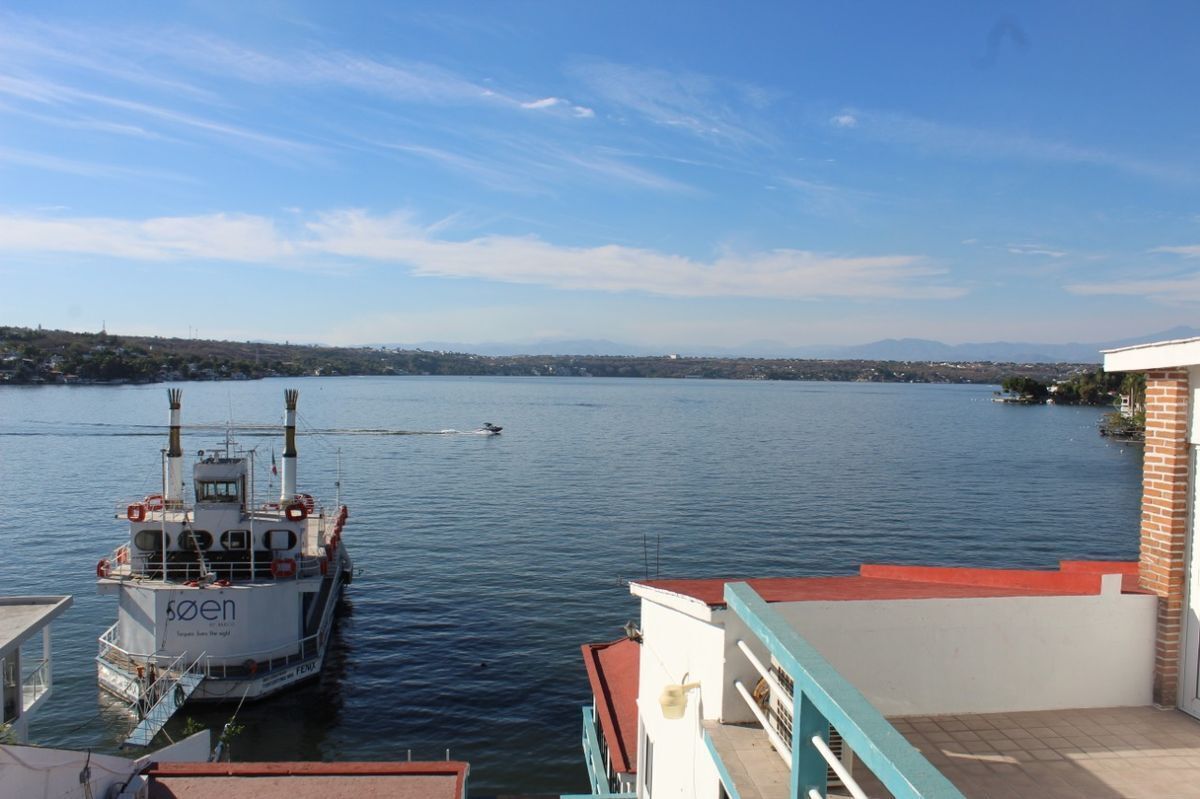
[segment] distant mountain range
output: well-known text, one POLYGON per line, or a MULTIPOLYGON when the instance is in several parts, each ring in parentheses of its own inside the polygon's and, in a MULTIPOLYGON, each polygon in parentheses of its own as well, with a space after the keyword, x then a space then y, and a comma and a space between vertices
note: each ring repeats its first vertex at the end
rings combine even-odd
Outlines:
MULTIPOLYGON (((1195 337, 1200 336, 1200 328, 1179 326, 1164 331, 1131 338, 1101 342, 1056 344, 1011 342, 968 343, 952 345, 932 340, 910 338, 881 340, 861 345, 796 347, 773 341, 753 341, 738 347, 696 347, 678 351, 679 355, 725 357, 799 358, 814 359, 972 362, 984 361, 1014 363, 1100 363, 1102 350, 1155 341, 1195 337)), ((473 343, 425 341, 414 344, 387 344, 379 346, 413 348, 494 356, 515 355, 589 355, 639 356, 667 354, 670 350, 591 339, 569 340, 564 339, 522 343, 485 342, 473 343)))

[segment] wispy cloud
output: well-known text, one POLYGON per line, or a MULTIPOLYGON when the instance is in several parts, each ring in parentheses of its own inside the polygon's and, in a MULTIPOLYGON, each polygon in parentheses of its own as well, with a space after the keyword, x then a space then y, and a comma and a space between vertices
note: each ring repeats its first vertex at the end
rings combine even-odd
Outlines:
MULTIPOLYGON (((1121 277, 1109 280, 1076 283, 1065 287, 1072 293, 1083 295, 1110 295, 1139 297, 1163 304, 1174 305, 1200 303, 1200 271, 1190 270, 1179 271, 1175 268, 1167 267, 1170 271, 1156 268, 1150 277, 1144 274, 1133 277, 1121 277)), ((1149 249, 1148 253, 1180 256, 1187 259, 1200 258, 1200 244, 1159 246, 1149 249)))
POLYGON ((337 210, 279 224, 263 216, 228 214, 136 220, 0 216, 0 252, 66 253, 158 261, 202 261, 254 263, 278 267, 319 268, 340 263, 385 263, 403 265, 417 276, 476 279, 584 291, 635 292, 682 297, 758 297, 804 299, 949 299, 962 296, 966 289, 946 283, 946 270, 914 255, 851 256, 785 248, 759 252, 726 252, 708 260, 614 244, 589 247, 559 246, 534 237, 490 236, 458 241, 444 236, 441 228, 421 227, 409 214, 372 215, 360 210, 337 210))
POLYGON ((503 168, 495 158, 479 158, 457 151, 413 143, 397 142, 371 142, 374 146, 424 160, 465 176, 491 188, 524 194, 536 194, 545 193, 545 188, 530 180, 528 175, 517 169, 503 168))
POLYGON ((577 63, 570 68, 571 73, 607 102, 640 116, 657 125, 681 130, 706 139, 740 143, 763 143, 766 136, 753 122, 756 113, 771 101, 772 95, 764 89, 691 72, 677 72, 612 63, 591 61, 577 63))
POLYGON ((1069 292, 1080 295, 1108 295, 1141 297, 1152 301, 1170 305, 1200 303, 1200 272, 1192 272, 1171 277, 1138 279, 1124 279, 1070 284, 1065 287, 1069 292))
POLYGON ((87 177, 102 178, 168 180, 190 182, 191 178, 174 173, 151 169, 124 167, 111 164, 72 159, 54 155, 0 146, 0 170, 6 165, 22 167, 87 177))
POLYGON ((549 108, 564 102, 556 97, 547 97, 542 99, 520 103, 521 107, 527 109, 540 109, 549 108))
POLYGON ((280 235, 273 221, 257 216, 215 214, 189 217, 163 217, 134 221, 118 219, 81 217, 50 219, 20 216, 0 216, 0 252, 81 254, 155 261, 194 259, 261 263, 290 258, 296 252, 293 243, 280 235))
POLYGON ((159 37, 140 32, 107 30, 100 37, 92 26, 68 27, 18 15, 0 13, 0 65, 15 66, 35 63, 81 70, 93 76, 102 76, 146 88, 213 102, 219 102, 219 95, 190 82, 167 76, 149 66, 144 59, 131 54, 145 52, 146 45, 159 37))
MULTIPOLYGON (((318 149, 314 146, 279 136, 259 132, 245 127, 184 112, 149 103, 79 89, 49 80, 18 79, 8 76, 0 76, 0 94, 37 102, 39 106, 104 107, 147 117, 179 127, 187 128, 268 148, 270 152, 313 153, 318 149)), ((92 120, 92 124, 108 124, 111 130, 134 127, 123 123, 107 123, 102 120, 92 120)), ((62 124, 72 124, 75 119, 65 119, 62 124)))
POLYGON ((889 144, 916 148, 928 153, 945 154, 978 159, 1009 159, 1052 163, 1092 165, 1162 182, 1190 184, 1200 181, 1200 177, 1194 165, 1161 162, 1027 134, 988 130, 944 123, 906 114, 847 109, 830 120, 830 126, 854 135, 889 144), (845 124, 845 119, 854 119, 853 124, 845 124))
POLYGON ((1193 245, 1171 246, 1161 246, 1151 249, 1150 252, 1155 253, 1167 253, 1179 255, 1187 257, 1200 257, 1200 243, 1193 245))
POLYGON ((1053 249, 1039 244, 1009 244, 1006 250, 1010 253, 1019 255, 1040 256, 1054 258, 1063 258, 1069 254, 1065 251, 1053 249))

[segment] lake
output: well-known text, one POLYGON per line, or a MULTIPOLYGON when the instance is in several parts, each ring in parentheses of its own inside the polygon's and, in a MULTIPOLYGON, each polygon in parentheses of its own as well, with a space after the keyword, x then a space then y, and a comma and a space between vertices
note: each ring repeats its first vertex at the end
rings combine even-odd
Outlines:
MULTIPOLYGON (((347 590, 341 621, 320 683, 242 709, 232 751, 238 760, 444 758, 469 759, 475 793, 586 791, 586 776, 579 745, 580 705, 591 700, 579 644, 616 638, 638 611, 625 582, 651 575, 682 577, 847 574, 862 561, 1051 568, 1061 559, 1136 559, 1142 451, 1098 436, 1099 408, 994 405, 990 387, 972 386, 631 379, 402 377, 301 379, 183 384, 184 453, 221 444, 224 423, 281 424, 284 387, 300 388, 299 488, 332 503, 340 451, 343 501, 352 509, 344 540, 361 573, 347 590), (486 421, 505 426, 501 436, 460 435, 486 421)), ((167 445, 165 385, 114 387, 6 387, 0 390, 0 576, 3 594, 73 594, 76 604, 54 625, 55 695, 31 727, 32 740, 45 745, 114 750, 131 719, 95 687, 96 638, 116 619, 116 599, 95 595, 95 565, 128 535, 113 515, 131 500, 161 490, 160 450, 167 445)), ((238 440, 258 450, 259 486, 266 485, 271 449, 282 454, 282 436, 250 430, 238 440)), ((182 714, 219 729, 234 708, 201 708, 182 714)))

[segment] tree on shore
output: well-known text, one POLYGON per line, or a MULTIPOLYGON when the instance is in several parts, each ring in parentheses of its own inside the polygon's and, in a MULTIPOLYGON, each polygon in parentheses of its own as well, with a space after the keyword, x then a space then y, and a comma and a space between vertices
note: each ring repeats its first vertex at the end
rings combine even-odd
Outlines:
POLYGON ((1025 376, 1012 376, 1004 379, 1001 385, 1003 390, 1024 400, 1033 402, 1044 401, 1049 394, 1049 388, 1043 383, 1033 378, 1025 376))

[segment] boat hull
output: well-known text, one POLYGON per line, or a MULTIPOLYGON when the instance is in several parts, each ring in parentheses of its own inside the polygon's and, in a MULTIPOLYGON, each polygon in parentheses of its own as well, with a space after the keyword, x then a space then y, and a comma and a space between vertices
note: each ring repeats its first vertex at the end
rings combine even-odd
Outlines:
MULTIPOLYGON (((315 592, 325 598, 319 613, 322 623, 317 633, 301 642, 299 653, 261 663, 236 660, 237 665, 204 664, 197 672, 205 677, 187 699, 187 703, 210 703, 252 701, 266 698, 320 676, 336 616, 337 604, 352 575, 351 562, 344 549, 339 554, 334 573, 325 578, 329 583, 327 590, 315 592)), ((125 652, 117 639, 106 643, 102 639, 101 654, 96 658, 98 684, 105 691, 135 707, 144 706, 147 682, 145 675, 147 660, 125 652), (142 665, 140 676, 138 665, 140 661, 142 665)))
MULTIPOLYGON (((215 703, 253 701, 264 699, 308 681, 319 678, 323 663, 323 653, 317 657, 261 675, 250 677, 205 678, 200 685, 188 699, 186 703, 215 703)), ((131 674, 109 663, 98 662, 98 685, 108 693, 130 704, 136 703, 140 698, 139 682, 135 674, 131 674)))

